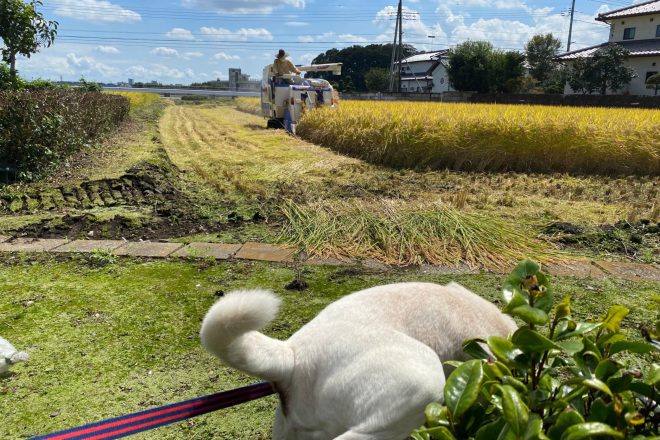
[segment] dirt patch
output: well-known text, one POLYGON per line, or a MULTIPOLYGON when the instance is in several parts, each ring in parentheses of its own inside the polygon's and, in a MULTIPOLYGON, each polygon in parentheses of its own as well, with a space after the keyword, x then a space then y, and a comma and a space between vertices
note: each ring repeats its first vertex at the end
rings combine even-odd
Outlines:
POLYGON ((652 222, 648 220, 642 220, 632 223, 622 221, 617 223, 592 227, 585 227, 563 222, 554 223, 544 228, 544 233, 550 236, 551 240, 568 249, 590 249, 598 254, 602 253, 617 254, 639 261, 656 263, 660 261, 660 223, 652 222))
MULTIPOLYGON (((173 165, 164 160, 162 164, 140 163, 119 178, 89 181, 74 185, 62 185, 53 189, 29 188, 24 194, 0 194, 0 213, 19 215, 46 211, 53 213, 53 217, 17 230, 9 231, 12 235, 24 237, 55 238, 80 238, 152 240, 181 237, 194 234, 220 232, 227 228, 227 224, 202 218, 197 208, 197 203, 179 188, 182 173, 173 165), (134 208, 145 215, 128 216, 120 214, 110 217, 83 212, 87 209, 122 207, 134 208), (84 211, 79 214, 71 214, 67 211, 84 211)), ((227 220, 234 224, 243 222, 228 208, 227 220)))

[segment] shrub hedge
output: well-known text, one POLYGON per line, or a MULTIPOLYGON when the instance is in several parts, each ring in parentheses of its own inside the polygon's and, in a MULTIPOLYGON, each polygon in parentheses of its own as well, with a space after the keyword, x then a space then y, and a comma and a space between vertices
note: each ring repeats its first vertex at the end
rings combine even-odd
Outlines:
POLYGON ((129 101, 124 97, 100 93, 88 93, 75 90, 39 90, 35 91, 12 91, 0 92, 0 164, 8 164, 18 168, 17 178, 21 180, 32 180, 42 176, 63 160, 122 122, 129 113, 129 101))

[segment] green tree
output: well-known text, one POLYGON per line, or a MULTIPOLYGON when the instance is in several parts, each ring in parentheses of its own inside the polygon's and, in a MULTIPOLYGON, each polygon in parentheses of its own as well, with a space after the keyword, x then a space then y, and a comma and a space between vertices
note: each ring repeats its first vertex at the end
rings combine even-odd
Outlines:
POLYGON ((387 90, 389 86, 389 70, 385 68, 371 68, 365 75, 365 84, 368 91, 373 92, 382 92, 387 90))
POLYGON ((52 44, 56 36, 58 23, 44 19, 43 15, 35 9, 43 4, 41 0, 32 0, 26 4, 23 0, 0 0, 0 36, 5 46, 0 50, 3 61, 9 64, 11 81, 16 81, 16 56, 20 54, 29 57, 43 46, 48 47, 52 44))
POLYGON ((344 77, 341 83, 342 85, 341 90, 342 92, 351 93, 356 91, 356 88, 351 76, 350 75, 344 77))
POLYGON ((448 69, 449 81, 453 88, 460 91, 473 91, 484 93, 489 91, 489 80, 488 76, 491 64, 491 58, 493 51, 493 47, 489 42, 481 41, 468 41, 457 46, 449 51, 448 58, 449 65, 448 69))
POLYGON ((656 74, 650 76, 646 81, 646 85, 648 89, 653 89, 656 96, 658 95, 658 90, 660 90, 660 73, 656 73, 656 74))
POLYGON ((628 55, 628 51, 622 47, 614 43, 609 43, 598 50, 589 58, 580 58, 574 61, 568 74, 568 83, 574 91, 591 94, 597 91, 604 96, 608 89, 615 92, 622 89, 634 78, 635 74, 634 70, 624 65, 628 55))
POLYGON ((488 87, 490 92, 495 93, 517 93, 521 91, 525 70, 524 65, 525 57, 522 53, 514 51, 505 52, 499 51, 495 51, 490 55, 489 69, 489 76, 488 87))
POLYGON ((527 42, 525 52, 527 62, 529 66, 530 75, 541 84, 546 85, 553 76, 553 75, 559 68, 558 64, 554 59, 561 47, 561 41, 553 36, 553 34, 549 33, 545 35, 538 34, 534 36, 527 42))
MULTIPOLYGON (((339 50, 334 48, 329 50, 313 59, 312 64, 343 63, 342 70, 342 76, 350 76, 354 85, 356 91, 362 92, 367 90, 365 79, 367 72, 373 68, 382 68, 389 69, 392 51, 392 44, 374 44, 365 46, 353 46, 339 50)), ((310 72, 305 77, 319 77, 330 81, 337 78, 328 72, 310 72)), ((413 55, 417 52, 415 48, 409 45, 404 45, 403 50, 403 56, 407 57, 413 55)))

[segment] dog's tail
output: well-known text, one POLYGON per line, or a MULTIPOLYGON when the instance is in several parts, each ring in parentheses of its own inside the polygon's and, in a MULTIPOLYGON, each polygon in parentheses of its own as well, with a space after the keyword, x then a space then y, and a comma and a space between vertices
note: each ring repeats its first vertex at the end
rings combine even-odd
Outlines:
POLYGON ((257 331, 274 319, 279 309, 280 299, 270 291, 260 290, 231 291, 211 307, 203 321, 200 334, 202 343, 205 348, 231 366, 244 372, 272 382, 278 382, 288 379, 293 369, 294 358, 293 352, 286 342, 268 337, 257 331))

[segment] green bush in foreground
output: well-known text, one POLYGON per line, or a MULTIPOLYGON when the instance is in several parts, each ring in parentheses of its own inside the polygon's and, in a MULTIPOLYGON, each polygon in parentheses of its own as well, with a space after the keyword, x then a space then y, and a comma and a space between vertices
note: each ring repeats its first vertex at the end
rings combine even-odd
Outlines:
POLYGON ((464 351, 476 359, 461 363, 451 363, 458 368, 448 377, 444 392, 444 405, 433 403, 426 408, 426 425, 412 434, 415 440, 486 439, 525 439, 577 440, 598 437, 621 439, 655 438, 660 424, 660 365, 653 363, 641 370, 626 367, 619 359, 621 354, 630 353, 657 359, 658 343, 648 336, 659 329, 643 331, 651 343, 631 341, 620 331, 620 324, 629 312, 624 306, 613 306, 605 318, 598 322, 577 323, 571 317, 571 304, 568 296, 554 306, 552 287, 536 263, 528 260, 520 264, 505 281, 503 289, 506 313, 525 322, 509 339, 494 337, 483 340, 470 340, 465 343, 464 351), (486 343, 495 360, 479 345, 486 343))
POLYGON ((123 97, 100 93, 88 93, 75 90, 47 90, 0 92, 0 162, 17 166, 19 179, 32 180, 44 175, 47 171, 75 152, 83 148, 91 141, 104 134, 124 120, 130 110, 128 100, 123 97))

